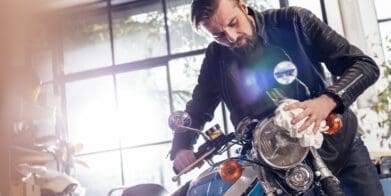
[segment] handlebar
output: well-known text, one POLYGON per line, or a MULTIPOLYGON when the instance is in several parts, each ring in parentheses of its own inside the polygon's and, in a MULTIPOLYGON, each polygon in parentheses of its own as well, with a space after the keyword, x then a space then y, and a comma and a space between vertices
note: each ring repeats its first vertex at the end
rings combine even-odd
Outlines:
POLYGON ((226 135, 222 135, 218 137, 213 140, 209 140, 207 141, 199 147, 197 152, 195 152, 195 157, 198 158, 200 157, 211 149, 214 148, 214 153, 211 154, 207 157, 204 159, 211 159, 215 154, 218 151, 224 146, 230 142, 235 138, 235 134, 234 133, 230 133, 226 135))
POLYGON ((195 157, 196 157, 196 161, 186 167, 181 171, 177 171, 174 167, 174 171, 177 175, 172 178, 173 181, 177 181, 181 175, 185 174, 186 173, 191 170, 201 162, 204 160, 209 160, 221 150, 223 146, 227 145, 230 142, 235 138, 235 134, 234 133, 230 133, 226 135, 223 134, 216 138, 212 140, 208 140, 198 148, 198 151, 194 153, 195 157))

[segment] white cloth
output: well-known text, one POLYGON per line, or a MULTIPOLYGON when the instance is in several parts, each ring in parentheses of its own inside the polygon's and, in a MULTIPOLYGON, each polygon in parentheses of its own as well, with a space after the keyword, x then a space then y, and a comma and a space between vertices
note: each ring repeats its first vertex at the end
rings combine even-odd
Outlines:
POLYGON ((291 137, 299 138, 301 146, 305 147, 312 146, 318 149, 321 147, 323 140, 323 136, 321 132, 326 131, 328 128, 326 124, 325 120, 322 121, 318 130, 315 135, 312 130, 315 124, 311 124, 308 128, 301 132, 298 132, 298 130, 308 117, 305 118, 294 125, 291 124, 291 120, 297 115, 301 113, 304 109, 299 108, 287 111, 283 109, 285 106, 298 101, 291 99, 285 99, 277 108, 275 112, 274 123, 278 126, 283 128, 289 131, 291 137))

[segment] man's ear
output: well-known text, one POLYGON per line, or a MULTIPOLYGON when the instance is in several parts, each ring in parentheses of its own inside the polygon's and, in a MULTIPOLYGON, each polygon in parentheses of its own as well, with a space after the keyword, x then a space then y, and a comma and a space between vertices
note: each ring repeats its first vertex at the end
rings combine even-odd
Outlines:
POLYGON ((244 1, 243 0, 239 0, 238 4, 240 9, 246 14, 248 14, 248 8, 244 1))

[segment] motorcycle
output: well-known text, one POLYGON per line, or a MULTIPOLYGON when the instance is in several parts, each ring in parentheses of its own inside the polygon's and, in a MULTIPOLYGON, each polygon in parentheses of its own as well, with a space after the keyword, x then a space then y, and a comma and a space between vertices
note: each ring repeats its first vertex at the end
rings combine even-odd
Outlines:
MULTIPOLYGON (((170 195, 184 195, 188 196, 199 195, 264 195, 268 196, 277 195, 302 195, 314 191, 319 195, 326 195, 333 196, 344 195, 338 181, 317 152, 323 140, 316 137, 322 137, 321 133, 311 136, 309 140, 307 134, 298 134, 294 129, 279 121, 282 112, 278 112, 282 105, 290 101, 289 97, 305 96, 304 100, 312 97, 308 87, 297 77, 298 71, 296 67, 281 49, 271 47, 264 51, 265 55, 271 53, 273 58, 264 58, 262 71, 261 76, 270 80, 270 76, 275 76, 271 86, 276 86, 280 88, 270 88, 265 94, 270 101, 262 106, 267 107, 268 114, 261 118, 244 117, 237 125, 234 132, 225 134, 217 124, 204 132, 191 127, 191 116, 185 112, 174 112, 169 118, 169 125, 174 132, 190 131, 199 134, 205 141, 195 153, 196 161, 177 173, 171 180, 175 181, 179 180, 180 176, 188 172, 204 161, 210 163, 210 167, 203 172, 196 178, 187 183, 170 195), (213 163, 212 158, 225 152, 234 145, 239 145, 241 148, 239 156, 230 158, 221 162, 213 163), (298 89, 299 85, 301 90, 287 96, 282 89, 298 89), (297 86, 288 86, 292 84, 297 86)), ((336 115, 331 113, 325 122, 328 127, 327 134, 335 134, 342 126, 342 120, 336 115)), ((391 181, 385 177, 382 181, 384 190, 391 185, 391 181)), ((143 187, 137 186, 139 195, 143 195, 141 190, 148 190, 148 184, 143 187)), ((126 191, 132 192, 132 187, 126 191)))
POLYGON ((175 112, 170 119, 170 126, 175 130, 186 130, 196 132, 204 138, 206 142, 200 146, 195 154, 197 160, 174 176, 172 180, 176 181, 180 176, 196 167, 202 161, 210 161, 216 155, 224 153, 227 149, 233 145, 240 145, 242 148, 239 156, 211 165, 211 167, 201 174, 188 185, 186 193, 182 190, 174 194, 183 195, 266 195, 299 195, 303 194, 315 186, 319 186, 325 195, 343 195, 339 185, 338 180, 330 171, 322 160, 314 147, 306 146, 301 146, 299 138, 291 137, 288 131, 280 127, 275 125, 273 116, 260 121, 256 119, 246 118, 241 121, 234 133, 224 134, 218 125, 213 126, 204 133, 189 127, 191 120, 188 114, 183 112, 175 112))
MULTIPOLYGON (((304 195, 309 191, 317 189, 319 195, 333 196, 344 195, 340 187, 338 179, 331 173, 313 146, 303 146, 299 138, 291 137, 288 131, 276 125, 272 116, 260 121, 256 119, 246 118, 241 121, 233 133, 224 134, 218 124, 208 129, 204 132, 190 127, 191 117, 185 112, 178 111, 171 114, 169 122, 172 129, 177 132, 190 131, 195 132, 204 138, 205 142, 195 151, 196 161, 178 173, 171 180, 176 181, 184 174, 195 168, 203 161, 211 163, 214 156, 223 154, 233 145, 241 146, 240 156, 230 158, 213 164, 196 178, 188 182, 173 193, 168 194, 174 196, 223 195, 229 196, 244 195, 264 195, 268 196, 279 195, 304 195)), ((146 184, 128 188, 122 196, 139 195, 148 192, 148 195, 168 195, 167 191, 159 185, 153 184, 146 184)), ((385 158, 379 166, 383 177, 381 181, 385 195, 390 192, 389 188, 391 184, 390 171, 390 159, 385 158)))

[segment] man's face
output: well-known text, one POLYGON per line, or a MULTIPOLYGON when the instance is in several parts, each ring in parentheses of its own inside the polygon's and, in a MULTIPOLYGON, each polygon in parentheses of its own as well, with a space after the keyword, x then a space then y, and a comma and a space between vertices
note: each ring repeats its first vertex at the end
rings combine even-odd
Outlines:
POLYGON ((242 0, 239 1, 239 4, 231 0, 218 0, 220 1, 216 10, 216 11, 212 17, 205 21, 201 22, 201 26, 208 32, 212 35, 215 41, 220 44, 226 46, 239 53, 248 53, 254 48, 256 41, 255 25, 254 20, 251 16, 248 15, 248 11, 247 7, 242 0))

